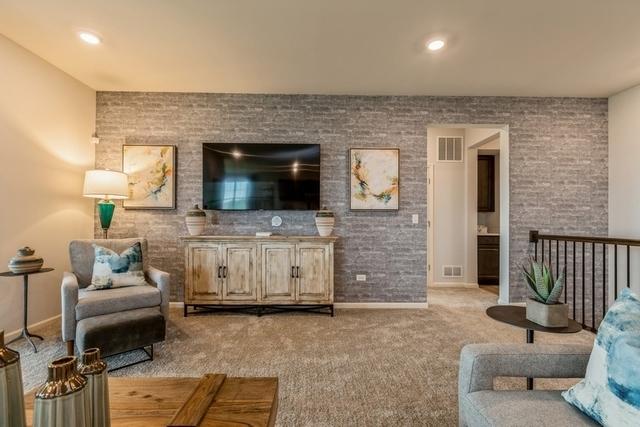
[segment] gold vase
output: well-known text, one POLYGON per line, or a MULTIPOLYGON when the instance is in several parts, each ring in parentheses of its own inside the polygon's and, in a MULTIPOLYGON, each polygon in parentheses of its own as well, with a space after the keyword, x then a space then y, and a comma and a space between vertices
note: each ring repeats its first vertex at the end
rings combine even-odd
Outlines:
POLYGON ((81 359, 81 363, 78 368, 79 372, 86 377, 88 382, 87 387, 90 402, 91 422, 91 427, 106 427, 110 426, 109 396, 108 383, 107 366, 105 362, 100 359, 100 352, 98 348, 91 348, 84 351, 81 359))
POLYGON ((77 359, 71 355, 52 361, 48 367, 48 379, 37 391, 35 397, 33 427, 90 427, 91 416, 89 397, 87 389, 87 379, 77 371, 77 359))
POLYGON ((0 329, 0 426, 12 426, 21 427, 25 426, 25 416, 23 388, 19 353, 5 347, 4 342, 4 331, 0 329))

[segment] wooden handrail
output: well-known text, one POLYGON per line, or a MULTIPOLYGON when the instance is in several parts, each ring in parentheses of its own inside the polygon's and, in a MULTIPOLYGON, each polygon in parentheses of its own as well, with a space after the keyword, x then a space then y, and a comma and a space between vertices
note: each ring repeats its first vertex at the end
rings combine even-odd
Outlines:
POLYGON ((640 246, 640 240, 634 239, 629 239, 606 237, 575 236, 569 235, 540 234, 537 230, 531 230, 529 233, 529 242, 535 243, 541 240, 567 241, 572 242, 580 242, 602 244, 607 244, 627 246, 640 246))

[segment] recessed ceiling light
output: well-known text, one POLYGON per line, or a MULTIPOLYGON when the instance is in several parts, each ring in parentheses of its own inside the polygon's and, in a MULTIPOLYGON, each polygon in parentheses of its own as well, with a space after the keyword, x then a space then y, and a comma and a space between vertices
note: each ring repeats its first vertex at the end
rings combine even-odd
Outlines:
POLYGON ((445 46, 445 41, 441 39, 436 39, 429 41, 427 44, 427 48, 431 51, 437 51, 441 49, 445 46))
POLYGON ((85 31, 81 31, 79 32, 78 33, 78 37, 86 43, 93 45, 97 45, 101 43, 101 41, 100 37, 93 33, 85 31))

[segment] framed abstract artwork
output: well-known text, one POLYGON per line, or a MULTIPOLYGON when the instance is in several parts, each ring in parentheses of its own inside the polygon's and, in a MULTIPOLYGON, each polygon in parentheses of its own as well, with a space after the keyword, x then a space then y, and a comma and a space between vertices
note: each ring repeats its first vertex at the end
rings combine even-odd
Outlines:
POLYGON ((350 148, 350 210, 399 210, 399 148, 350 148))
POLYGON ((172 145, 122 145, 122 171, 128 175, 128 184, 129 198, 123 201, 123 208, 128 209, 175 209, 176 205, 176 147, 172 145))

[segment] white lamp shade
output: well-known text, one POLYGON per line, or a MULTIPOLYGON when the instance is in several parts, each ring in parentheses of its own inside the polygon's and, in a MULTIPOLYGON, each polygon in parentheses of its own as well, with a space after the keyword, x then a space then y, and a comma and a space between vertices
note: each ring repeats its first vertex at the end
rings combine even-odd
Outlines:
POLYGON ((85 172, 83 196, 88 197, 104 199, 128 199, 128 178, 126 174, 122 172, 109 170, 90 170, 85 172))

